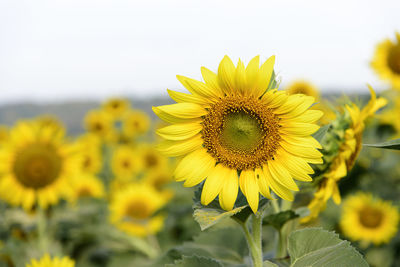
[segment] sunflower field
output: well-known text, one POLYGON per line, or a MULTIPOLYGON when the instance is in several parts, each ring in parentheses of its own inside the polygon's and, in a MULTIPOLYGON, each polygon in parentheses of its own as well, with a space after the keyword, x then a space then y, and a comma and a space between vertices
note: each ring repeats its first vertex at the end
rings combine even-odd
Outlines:
POLYGON ((400 266, 399 199, 400 184, 400 33, 395 33, 393 37, 377 44, 375 54, 370 60, 371 70, 388 86, 378 94, 373 85, 366 85, 363 93, 342 95, 322 94, 319 88, 307 80, 294 80, 285 87, 281 87, 281 78, 274 67, 279 55, 267 57, 256 56, 247 62, 240 60, 235 64, 229 56, 224 56, 218 66, 200 67, 201 80, 177 75, 182 87, 167 92, 171 99, 163 99, 161 105, 151 105, 152 113, 137 108, 130 99, 121 96, 107 99, 78 119, 84 130, 72 135, 62 120, 51 114, 16 119, 14 124, 0 126, 0 267, 110 267, 127 266, 150 267, 246 267, 391 267, 400 266))

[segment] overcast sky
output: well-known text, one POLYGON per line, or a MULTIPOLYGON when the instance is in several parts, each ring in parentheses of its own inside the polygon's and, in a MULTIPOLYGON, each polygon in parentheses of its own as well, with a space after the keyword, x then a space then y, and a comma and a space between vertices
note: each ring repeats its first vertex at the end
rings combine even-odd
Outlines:
POLYGON ((394 38, 394 32, 400 29, 400 0, 359 1, 343 0, 330 1, 312 0, 241 1, 225 0, 153 0, 139 1, 112 0, 108 1, 94 0, 32 0, 28 1, 12 0, 0 0, 0 103, 24 101, 59 101, 81 99, 102 99, 107 96, 122 95, 141 98, 157 95, 165 95, 166 88, 183 89, 175 77, 177 73, 199 79, 201 65, 216 70, 221 59, 226 54, 236 61, 240 57, 246 62, 258 53, 264 59, 276 54, 276 69, 284 84, 296 78, 306 78, 325 90, 334 89, 341 91, 358 88, 366 91, 365 83, 369 83, 378 88, 384 88, 369 67, 375 44, 383 38, 394 38))

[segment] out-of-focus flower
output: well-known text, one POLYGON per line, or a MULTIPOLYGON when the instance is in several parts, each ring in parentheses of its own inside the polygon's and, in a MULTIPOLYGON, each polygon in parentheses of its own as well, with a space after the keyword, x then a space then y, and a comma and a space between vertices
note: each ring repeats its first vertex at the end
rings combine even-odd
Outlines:
POLYGON ((124 135, 128 137, 136 137, 137 135, 141 135, 147 133, 147 130, 148 132, 150 126, 150 122, 151 122, 149 117, 146 113, 139 110, 132 110, 128 112, 127 112, 125 116, 123 117, 122 126, 122 130, 124 135))
POLYGON ((287 90, 290 95, 295 94, 302 94, 314 97, 317 102, 319 101, 320 95, 319 91, 317 87, 311 83, 305 80, 296 80, 290 84, 284 89, 287 90))
POLYGON ((344 112, 332 123, 330 130, 327 134, 323 143, 324 151, 324 160, 327 167, 324 171, 323 177, 319 185, 319 187, 308 207, 311 212, 309 216, 302 219, 302 222, 308 222, 317 217, 320 212, 324 209, 328 200, 332 197, 335 203, 339 204, 341 201, 340 193, 338 187, 338 181, 347 175, 352 168, 362 148, 362 136, 365 126, 365 120, 373 115, 377 110, 386 105, 387 100, 383 98, 376 98, 376 94, 370 86, 371 98, 367 105, 361 111, 358 106, 353 103, 346 105, 344 112))
POLYGON ((77 152, 76 147, 66 142, 64 138, 64 131, 61 131, 59 127, 52 125, 43 126, 40 122, 32 121, 18 122, 11 130, 9 140, 0 148, 0 172, 3 176, 0 180, 0 197, 12 205, 21 206, 27 210, 29 210, 37 203, 40 207, 45 208, 52 204, 56 204, 61 197, 63 197, 71 191, 70 182, 76 174, 77 170, 76 166, 77 152))
POLYGON ((8 127, 4 125, 0 125, 0 143, 2 143, 6 141, 7 141, 7 140, 9 136, 9 129, 8 127))
POLYGON ((377 45, 374 57, 371 63, 372 67, 382 80, 388 81, 392 85, 394 89, 400 90, 400 33, 396 33, 396 39, 394 42, 390 39, 386 39, 377 45))
POLYGON ((102 168, 102 156, 100 143, 98 137, 94 135, 89 134, 79 138, 77 142, 81 149, 81 153, 79 155, 79 168, 83 171, 81 172, 92 174, 96 174, 100 172, 102 168))
POLYGON ((397 233, 399 220, 399 213, 397 208, 388 201, 384 201, 369 194, 360 192, 358 194, 351 196, 344 202, 342 210, 342 217, 340 223, 341 228, 344 234, 352 240, 355 241, 360 241, 371 242, 377 245, 384 243, 388 243, 397 233))
POLYGON ((292 190, 300 190, 292 178, 303 181, 311 181, 309 174, 314 173, 308 163, 322 163, 322 154, 316 149, 322 147, 311 135, 320 127, 314 123, 324 114, 318 110, 309 110, 315 99, 302 94, 288 95, 286 91, 279 91, 275 88, 274 67, 275 57, 270 57, 260 68, 259 56, 253 58, 246 68, 240 59, 236 68, 229 57, 225 56, 218 67, 218 75, 203 67, 202 72, 205 83, 181 76, 176 77, 191 94, 169 91, 171 97, 177 104, 153 107, 153 111, 163 120, 172 124, 156 131, 165 140, 158 148, 167 156, 183 156, 175 171, 176 181, 185 181, 184 186, 194 186, 205 180, 201 196, 201 203, 206 206, 218 196, 221 207, 226 210, 232 210, 240 188, 254 213, 258 211, 259 193, 271 199, 270 188, 283 199, 293 200, 292 190))
POLYGON ((117 178, 126 181, 130 180, 142 170, 142 162, 138 153, 132 147, 125 145, 120 145, 114 150, 111 161, 111 167, 114 174, 117 178))
POLYGON ((400 121, 399 117, 400 111, 400 95, 398 95, 394 98, 394 102, 392 107, 381 114, 380 118, 380 122, 384 124, 392 126, 396 133, 394 137, 399 138, 400 136, 400 121))
POLYGON ((128 100, 121 98, 112 98, 103 103, 103 110, 105 111, 113 117, 113 119, 121 119, 124 114, 124 113, 128 111, 130 107, 130 103, 128 100))
POLYGON ((162 207, 167 204, 167 200, 164 195, 155 190, 154 188, 146 184, 131 184, 131 185, 118 192, 116 192, 110 204, 110 221, 119 229, 129 234, 140 237, 155 234, 162 229, 164 222, 164 215, 153 215, 162 207))
POLYGON ((151 185, 156 189, 160 191, 168 184, 173 181, 172 176, 172 171, 168 168, 159 168, 157 169, 149 170, 144 178, 144 182, 145 182, 151 185))
POLYGON ((165 169, 168 165, 168 159, 157 150, 153 145, 149 144, 141 144, 137 149, 140 155, 140 156, 142 163, 143 169, 146 171, 150 171, 158 169, 165 169))
POLYGON ((61 258, 57 257, 52 258, 47 254, 40 259, 39 260, 35 259, 31 259, 30 263, 26 263, 26 267, 73 267, 75 266, 75 262, 71 259, 69 257, 65 257, 61 258))
POLYGON ((95 134, 100 137, 102 138, 102 140, 108 141, 114 138, 113 119, 111 115, 106 112, 102 110, 92 110, 87 113, 84 119, 84 123, 86 130, 90 133, 95 134))
POLYGON ((101 198, 105 196, 104 186, 101 180, 96 177, 92 175, 86 174, 79 176, 79 179, 75 179, 73 185, 73 192, 70 198, 71 203, 72 202, 76 202, 78 199, 83 198, 91 197, 92 198, 101 198))

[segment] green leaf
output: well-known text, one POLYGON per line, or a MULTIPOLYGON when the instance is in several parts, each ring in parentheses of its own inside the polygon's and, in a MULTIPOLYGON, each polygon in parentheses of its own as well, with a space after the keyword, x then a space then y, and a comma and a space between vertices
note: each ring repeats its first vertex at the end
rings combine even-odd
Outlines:
POLYGON ((368 267, 367 263, 363 258, 360 253, 355 250, 350 244, 350 242, 341 240, 337 234, 317 228, 308 228, 293 232, 289 237, 288 251, 291 258, 291 267, 355 267, 353 266, 362 267, 368 267))
POLYGON ((381 143, 375 144, 363 144, 364 146, 378 148, 387 149, 400 150, 400 138, 398 139, 396 139, 381 143))
POLYGON ((275 214, 271 214, 267 216, 264 218, 263 222, 272 226, 276 229, 279 230, 283 227, 284 224, 290 220, 291 220, 296 218, 300 216, 293 211, 291 210, 287 210, 275 214))
MULTIPOLYGON (((195 192, 193 200, 194 202, 193 208, 194 210, 193 215, 194 219, 198 222, 202 231, 214 225, 222 220, 232 217, 238 221, 245 222, 248 218, 253 213, 247 202, 245 196, 239 191, 237 199, 234 208, 230 211, 226 211, 221 208, 218 200, 213 200, 210 204, 206 206, 202 205, 200 201, 202 187, 201 189, 201 185, 195 192)), ((259 202, 259 211, 262 211, 265 206, 269 203, 269 200, 265 198, 261 198, 259 202)))
POLYGON ((323 138, 327 132, 331 125, 329 123, 328 125, 322 126, 317 132, 313 134, 313 137, 319 142, 321 142, 323 138))
POLYGON ((280 267, 278 265, 272 262, 268 261, 264 261, 263 263, 263 267, 280 267))
POLYGON ((226 211, 213 208, 204 208, 200 206, 196 206, 193 215, 194 219, 198 222, 202 231, 214 225, 222 220, 230 217, 234 215, 247 207, 245 206, 241 206, 243 207, 236 208, 230 211, 226 211))
POLYGON ((213 259, 194 255, 192 256, 185 256, 180 260, 176 261, 175 264, 170 264, 164 265, 167 267, 205 267, 203 266, 212 267, 223 267, 219 262, 213 259))

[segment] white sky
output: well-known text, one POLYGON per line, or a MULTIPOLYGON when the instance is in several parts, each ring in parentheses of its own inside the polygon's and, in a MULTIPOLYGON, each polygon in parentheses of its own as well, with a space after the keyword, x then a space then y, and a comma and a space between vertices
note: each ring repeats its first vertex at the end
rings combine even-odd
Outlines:
POLYGON ((333 88, 342 91, 358 88, 366 91, 365 82, 379 88, 383 88, 368 65, 374 50, 375 44, 383 38, 394 38, 394 32, 400 29, 400 0, 359 1, 343 0, 330 1, 312 0, 241 1, 225 0, 153 0, 137 1, 111 0, 107 1, 97 0, 0 0, 0 104, 26 100, 35 101, 60 101, 72 99, 101 99, 107 96, 122 95, 141 97, 165 95, 166 88, 183 89, 174 76, 180 74, 200 79, 200 66, 206 66, 213 70, 217 69, 219 62, 226 53, 235 61, 240 57, 246 62, 258 53, 265 59, 274 53, 277 58, 276 68, 284 84, 296 78, 307 78, 323 89, 333 88))

